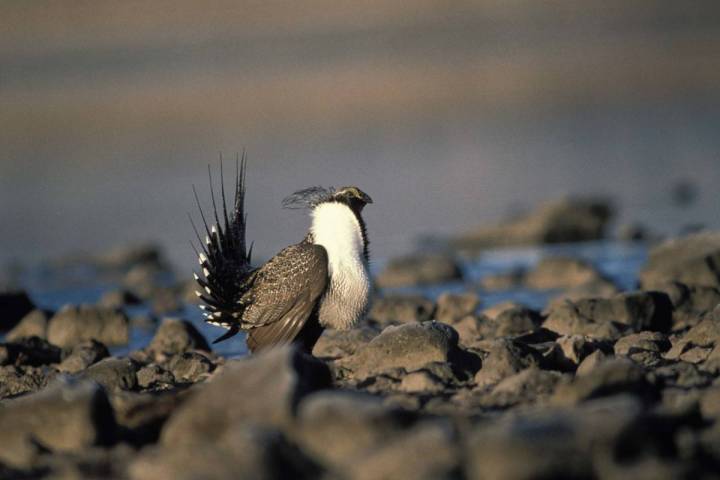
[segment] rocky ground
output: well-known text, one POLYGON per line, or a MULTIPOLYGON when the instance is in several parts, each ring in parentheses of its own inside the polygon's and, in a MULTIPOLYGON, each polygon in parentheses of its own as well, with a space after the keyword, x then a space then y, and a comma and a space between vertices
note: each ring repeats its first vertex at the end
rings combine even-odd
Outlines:
MULTIPOLYGON (((122 357, 109 355, 108 347, 127 343, 134 320, 123 313, 123 306, 144 301, 161 314, 184 300, 185 287, 158 287, 153 281, 158 259, 136 251, 126 290, 109 293, 97 305, 69 306, 57 312, 38 311, 23 291, 0 294, 0 330, 8 332, 0 348, 0 478, 62 478, 177 479, 214 478, 520 479, 529 478, 718 478, 720 472, 720 234, 705 233, 663 244, 652 251, 636 291, 622 291, 585 261, 561 257, 543 259, 533 270, 508 272, 484 280, 486 288, 511 284, 562 291, 540 312, 512 302, 485 309, 477 293, 444 293, 435 302, 419 296, 378 295, 365 323, 350 331, 326 331, 310 358, 287 346, 248 358, 228 359, 215 355, 202 335, 187 321, 165 318, 147 346, 122 357)), ((392 263, 378 278, 379 285, 400 285, 462 279, 451 257, 411 257, 392 263)), ((106 268, 123 260, 104 258, 106 268)))

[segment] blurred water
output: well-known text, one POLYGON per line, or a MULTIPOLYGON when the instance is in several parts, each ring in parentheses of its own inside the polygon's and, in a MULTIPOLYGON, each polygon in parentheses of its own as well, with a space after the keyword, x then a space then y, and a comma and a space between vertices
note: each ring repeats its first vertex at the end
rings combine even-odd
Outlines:
MULTIPOLYGON (((637 285, 638 273, 647 256, 647 249, 644 245, 610 242, 596 243, 560 245, 551 247, 512 249, 489 251, 477 258, 467 258, 460 260, 466 281, 416 287, 389 289, 382 294, 420 294, 434 300, 443 292, 477 291, 482 301, 481 309, 506 301, 514 301, 539 310, 543 309, 549 300, 560 292, 522 289, 517 288, 499 291, 484 291, 477 284, 486 275, 504 272, 518 268, 531 268, 545 255, 566 255, 582 258, 590 262, 623 290, 632 290, 637 285)), ((32 299, 39 307, 55 310, 68 303, 96 303, 104 292, 116 287, 110 284, 81 288, 50 289, 42 288, 43 283, 29 284, 32 299)), ((226 331, 204 323, 200 309, 193 305, 185 305, 183 310, 173 315, 190 320, 210 342, 226 331)), ((148 346, 155 329, 136 328, 131 329, 131 336, 129 345, 111 349, 112 353, 120 355, 148 346)), ((244 333, 215 345, 213 349, 221 355, 232 357, 245 354, 244 333)), ((147 306, 129 307, 126 311, 130 316, 149 315, 147 306)), ((374 273, 382 266, 382 261, 375 264, 374 273)))

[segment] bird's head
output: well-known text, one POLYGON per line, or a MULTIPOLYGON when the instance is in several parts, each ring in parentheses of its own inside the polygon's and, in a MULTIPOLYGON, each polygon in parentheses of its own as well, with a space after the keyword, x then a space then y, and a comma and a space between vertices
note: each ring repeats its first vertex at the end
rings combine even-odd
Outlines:
POLYGON ((312 187, 297 191, 283 200, 283 206, 290 209, 309 208, 314 208, 322 203, 333 202, 342 203, 348 205, 353 211, 361 212, 365 205, 373 202, 370 196, 355 186, 349 186, 337 189, 320 187, 312 187))
POLYGON ((333 201, 346 204, 352 209, 358 212, 362 211, 365 205, 373 202, 370 196, 355 186, 349 186, 337 189, 330 201, 333 201))

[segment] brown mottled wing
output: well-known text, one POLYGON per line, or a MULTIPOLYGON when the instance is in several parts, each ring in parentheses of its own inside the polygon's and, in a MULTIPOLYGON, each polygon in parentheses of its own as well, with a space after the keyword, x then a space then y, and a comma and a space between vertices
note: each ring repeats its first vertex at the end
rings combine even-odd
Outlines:
POLYGON ((247 346, 253 351, 275 345, 290 343, 298 334, 315 308, 317 302, 325 290, 327 283, 327 253, 322 246, 305 243, 301 243, 286 248, 271 259, 257 271, 252 287, 242 300, 247 306, 242 316, 242 324, 248 331, 247 346))

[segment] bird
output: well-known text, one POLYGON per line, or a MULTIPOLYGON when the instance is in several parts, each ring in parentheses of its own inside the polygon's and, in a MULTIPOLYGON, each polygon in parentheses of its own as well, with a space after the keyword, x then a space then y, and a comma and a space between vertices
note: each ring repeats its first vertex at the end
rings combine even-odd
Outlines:
POLYGON ((220 193, 221 211, 218 211, 211 170, 208 166, 213 213, 209 220, 205 214, 194 186, 193 191, 202 222, 205 237, 203 241, 191 216, 190 220, 199 246, 194 246, 200 268, 193 276, 200 288, 196 291, 206 322, 228 329, 213 344, 228 339, 245 330, 247 347, 251 353, 286 344, 297 344, 302 351, 310 353, 325 328, 345 330, 353 327, 368 312, 371 287, 369 271, 369 243, 362 211, 367 204, 373 203, 371 197, 356 186, 338 188, 312 187, 296 191, 282 201, 282 206, 291 209, 310 209, 311 225, 301 241, 285 248, 259 267, 251 266, 252 244, 247 249, 245 203, 247 158, 244 153, 241 159, 236 159, 234 203, 229 210, 225 194, 222 160, 220 164, 220 193))

